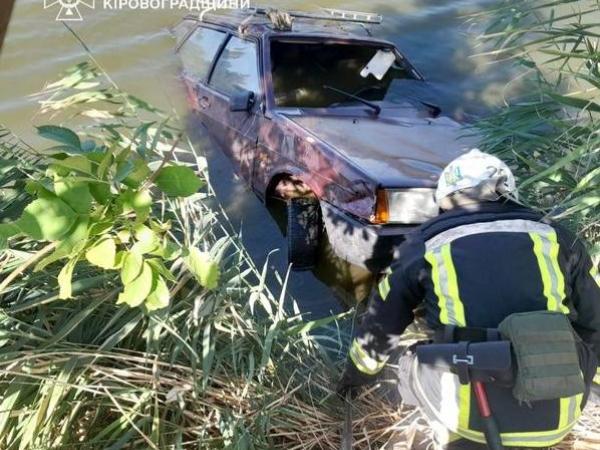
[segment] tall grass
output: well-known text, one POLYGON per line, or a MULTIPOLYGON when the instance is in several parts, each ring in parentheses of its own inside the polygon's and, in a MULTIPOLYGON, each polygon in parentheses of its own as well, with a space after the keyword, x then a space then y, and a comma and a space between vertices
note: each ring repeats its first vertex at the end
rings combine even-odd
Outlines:
MULTIPOLYGON (((173 201, 165 197, 154 206, 153 215, 162 223, 171 223, 170 239, 208 252, 220 265, 219 287, 210 291, 199 286, 180 257, 168 267, 176 277, 168 308, 152 312, 115 304, 120 288, 119 278, 83 263, 73 278, 73 300, 59 300, 57 281, 60 264, 53 264, 36 273, 29 268, 43 244, 21 237, 10 238, 9 249, 0 251, 0 280, 17 270, 21 274, 0 296, 0 448, 15 449, 83 448, 87 449, 200 448, 264 449, 268 448, 317 449, 339 448, 344 408, 332 390, 344 362, 350 313, 318 322, 304 322, 296 305, 290 304, 285 294, 286 279, 281 280, 283 293, 276 298, 266 285, 267 268, 257 269, 231 232, 223 212, 208 206, 213 191, 208 187, 191 198, 173 201)), ((40 95, 43 113, 51 113, 54 120, 80 123, 80 138, 92 138, 108 147, 143 147, 161 157, 179 131, 176 121, 141 100, 119 90, 95 65, 83 63, 68 71, 62 79, 49 85, 40 95)), ((12 208, 17 214, 29 200, 22 187, 27 179, 40 178, 45 169, 45 158, 4 130, 0 145, 4 157, 0 179, 2 221, 12 208)), ((366 392, 356 403, 356 449, 383 445, 395 432, 410 428, 411 418, 366 392)), ((207 164, 189 142, 180 141, 172 157, 202 170, 207 164)))
POLYGON ((600 132, 600 2, 594 0, 528 1, 503 1, 496 9, 474 16, 472 20, 487 20, 491 23, 482 37, 483 42, 494 49, 486 53, 498 57, 498 64, 514 64, 522 69, 517 79, 527 84, 529 95, 515 99, 506 99, 506 107, 490 117, 477 123, 476 127, 483 137, 483 146, 486 150, 496 153, 512 165, 520 179, 520 196, 525 203, 543 210, 551 217, 566 223, 594 244, 594 253, 599 254, 598 239, 600 233, 600 132))

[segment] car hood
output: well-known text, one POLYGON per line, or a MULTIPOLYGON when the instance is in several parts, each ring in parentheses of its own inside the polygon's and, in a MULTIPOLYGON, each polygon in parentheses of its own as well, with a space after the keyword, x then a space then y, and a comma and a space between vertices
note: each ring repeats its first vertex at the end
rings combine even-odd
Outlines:
POLYGON ((386 187, 435 187, 441 171, 449 162, 476 145, 476 139, 463 137, 465 130, 461 125, 449 118, 441 116, 437 118, 421 117, 400 117, 382 115, 378 117, 314 116, 287 115, 288 118, 309 132, 317 139, 333 147, 342 155, 350 160, 375 181, 386 187))

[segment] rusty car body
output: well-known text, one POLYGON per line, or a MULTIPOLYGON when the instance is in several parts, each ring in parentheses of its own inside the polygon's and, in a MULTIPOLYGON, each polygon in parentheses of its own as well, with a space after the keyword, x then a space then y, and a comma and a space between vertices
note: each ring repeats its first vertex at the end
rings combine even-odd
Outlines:
POLYGON ((470 143, 459 138, 463 131, 458 123, 442 115, 437 107, 412 94, 426 85, 424 79, 392 43, 372 37, 368 30, 352 21, 350 31, 344 22, 299 16, 290 29, 280 30, 263 12, 250 10, 207 15, 202 19, 188 15, 175 30, 183 66, 182 73, 190 103, 211 136, 232 161, 236 171, 263 201, 273 196, 310 195, 318 200, 326 235, 338 256, 352 263, 378 271, 390 263, 395 247, 411 229, 439 213, 434 201, 434 191, 439 173, 446 164, 467 149, 470 143), (393 63, 385 74, 363 76, 377 53, 385 57, 393 53, 393 63), (402 88, 391 97, 392 85, 402 88))

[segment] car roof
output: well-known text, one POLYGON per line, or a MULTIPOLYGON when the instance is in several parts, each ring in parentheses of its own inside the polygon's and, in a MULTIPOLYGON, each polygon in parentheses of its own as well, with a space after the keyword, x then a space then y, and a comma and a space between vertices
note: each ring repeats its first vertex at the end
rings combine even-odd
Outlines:
POLYGON ((291 31, 283 31, 276 28, 265 14, 259 14, 253 9, 246 10, 223 10, 204 14, 202 19, 197 15, 187 15, 183 20, 193 20, 226 28, 251 36, 260 38, 267 34, 271 34, 296 36, 317 35, 351 39, 359 39, 367 41, 382 42, 381 40, 372 37, 365 23, 339 21, 302 17, 295 17, 291 31))

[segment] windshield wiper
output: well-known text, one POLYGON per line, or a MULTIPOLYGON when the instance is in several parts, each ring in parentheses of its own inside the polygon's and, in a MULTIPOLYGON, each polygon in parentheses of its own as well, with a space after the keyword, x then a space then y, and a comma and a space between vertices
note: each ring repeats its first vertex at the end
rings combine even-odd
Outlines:
POLYGON ((327 85, 323 85, 323 89, 330 90, 339 94, 343 95, 348 98, 355 100, 373 109, 378 116, 381 112, 381 107, 373 103, 355 95, 345 91, 344 91, 327 85))

